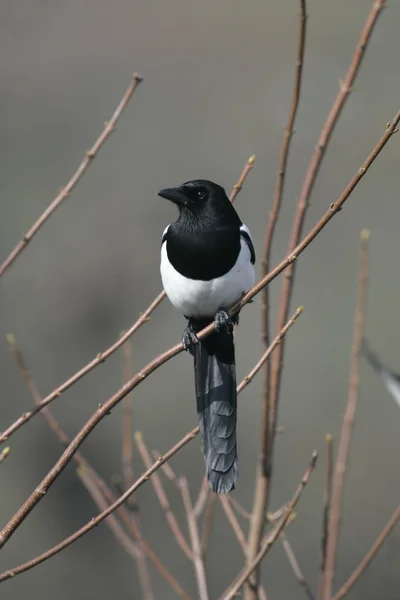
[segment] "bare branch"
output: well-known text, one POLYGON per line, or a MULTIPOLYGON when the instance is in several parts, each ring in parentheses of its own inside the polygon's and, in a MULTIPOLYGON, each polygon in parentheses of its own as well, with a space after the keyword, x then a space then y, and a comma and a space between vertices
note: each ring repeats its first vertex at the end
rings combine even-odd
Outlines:
POLYGON ((131 82, 123 97, 111 118, 105 125, 104 129, 90 150, 86 152, 84 159, 66 186, 61 190, 57 196, 27 232, 21 240, 12 251, 8 257, 0 267, 0 277, 4 274, 47 220, 69 195, 85 172, 104 143, 114 130, 117 121, 131 98, 137 87, 143 79, 139 74, 135 73, 132 76, 131 82))
POLYGON ((255 159, 255 155, 251 155, 248 160, 237 182, 233 187, 232 191, 230 195, 229 200, 233 203, 241 190, 248 175, 254 165, 255 159))
MULTIPOLYGON (((161 480, 157 473, 155 473, 151 479, 152 484, 157 497, 164 512, 167 521, 175 540, 189 560, 193 561, 193 554, 182 532, 173 512, 163 485, 161 480)), ((146 469, 150 468, 152 463, 150 455, 140 432, 135 432, 135 440, 139 453, 140 454, 146 469)))
POLYGON ((342 600, 347 594, 359 578, 365 571, 382 546, 386 539, 400 519, 400 505, 399 505, 381 532, 369 551, 362 560, 359 565, 340 589, 333 597, 333 600, 342 600))
POLYGON ((221 596, 220 600, 230 600, 235 596, 254 570, 262 560, 279 537, 299 499, 303 490, 307 483, 312 472, 315 467, 317 458, 317 454, 314 450, 311 461, 291 501, 288 505, 286 512, 277 526, 271 534, 267 536, 255 558, 251 564, 246 567, 233 585, 221 596))
POLYGON ((264 353, 258 362, 245 378, 242 381, 239 385, 237 389, 238 393, 242 391, 252 380, 268 359, 268 358, 276 347, 280 344, 282 339, 286 334, 290 327, 294 324, 297 319, 301 314, 303 310, 303 306, 300 306, 289 320, 284 326, 264 353))
POLYGON ((320 570, 319 593, 318 595, 321 599, 322 589, 322 585, 324 578, 326 559, 326 548, 328 536, 328 529, 330 510, 332 491, 333 461, 333 436, 327 433, 326 438, 327 455, 326 470, 324 496, 323 517, 322 528, 321 551, 321 566, 320 570))
MULTIPOLYGON (((117 510, 120 517, 132 535, 140 545, 141 550, 146 554, 160 573, 176 592, 178 595, 186 600, 191 600, 189 595, 184 591, 141 534, 139 528, 133 520, 125 507, 121 505, 117 510)), ((115 502, 115 497, 105 482, 78 450, 73 457, 73 459, 82 473, 87 473, 94 485, 95 482, 99 492, 107 501, 111 503, 115 502)), ((40 395, 25 364, 23 356, 14 336, 9 335, 8 340, 16 362, 18 367, 25 382, 36 403, 40 402, 40 395)), ((41 412, 42 416, 64 446, 68 446, 71 440, 65 433, 56 420, 48 407, 41 412)), ((39 564, 43 560, 34 559, 21 565, 13 572, 13 576, 23 572, 39 564)), ((48 553, 47 558, 52 557, 54 553, 48 553)))
POLYGON ((187 481, 186 477, 179 477, 179 485, 181 492, 187 518, 193 553, 193 561, 198 588, 199 596, 199 600, 209 600, 208 586, 205 568, 201 548, 200 536, 196 519, 194 515, 193 508, 190 497, 187 481))
POLYGON ((343 420, 333 480, 330 511, 328 523, 328 533, 326 547, 326 557, 324 575, 321 588, 322 594, 322 600, 331 600, 335 571, 336 556, 339 534, 341 505, 345 474, 347 467, 352 432, 354 424, 358 396, 359 382, 359 365, 362 346, 367 286, 367 260, 369 232, 365 230, 361 233, 360 263, 357 301, 352 348, 347 406, 343 420))
MULTIPOLYGON (((133 455, 133 395, 129 394, 123 399, 122 421, 121 425, 122 431, 122 446, 121 451, 123 479, 123 486, 124 490, 130 487, 134 482, 133 455)), ((132 378, 134 374, 132 368, 132 347, 128 340, 122 348, 122 360, 123 382, 132 378)), ((128 505, 132 508, 136 508, 136 503, 132 495, 128 500, 128 505)), ((121 336, 122 337, 125 331, 121 336)))
POLYGON ((314 594, 313 594, 309 585, 303 573, 297 560, 296 556, 290 543, 285 532, 283 530, 280 535, 280 539, 285 552, 296 578, 303 589, 308 599, 309 600, 315 600, 314 594))
POLYGON ((96 367, 104 362, 112 354, 119 348, 145 323, 149 321, 150 315, 164 298, 166 294, 163 290, 139 317, 129 330, 122 336, 111 346, 106 350, 97 354, 97 356, 62 384, 51 392, 51 393, 39 402, 35 408, 22 414, 19 418, 4 431, 0 435, 0 444, 7 440, 10 436, 35 415, 51 402, 57 398, 74 384, 96 367))
POLYGON ((209 487, 207 479, 207 476, 204 476, 202 482, 198 496, 194 506, 194 513, 197 519, 199 518, 206 505, 208 497, 209 487))
MULTIPOLYGON (((285 344, 283 343, 273 355, 269 368, 269 375, 264 394, 261 421, 261 437, 262 441, 259 472, 257 478, 253 504, 252 519, 249 536, 249 563, 253 560, 255 554, 258 550, 265 524, 264 515, 268 506, 273 460, 274 434, 277 423, 279 397, 285 344)), ((298 242, 301 238, 310 196, 326 149, 337 121, 340 115, 360 67, 371 35, 380 13, 384 5, 384 0, 374 0, 368 17, 350 64, 349 69, 336 97, 313 154, 298 201, 288 246, 288 255, 292 254, 297 255, 298 242)), ((295 263, 293 262, 286 271, 282 281, 276 329, 278 332, 287 320, 292 296, 295 272, 295 263)), ((260 571, 256 570, 250 581, 250 585, 246 587, 245 600, 255 600, 255 592, 260 571)), ((263 323, 267 338, 268 336, 268 324, 263 323)))
POLYGON ((201 538, 201 553, 203 558, 206 553, 207 548, 210 537, 215 511, 217 495, 209 489, 206 505, 201 538))

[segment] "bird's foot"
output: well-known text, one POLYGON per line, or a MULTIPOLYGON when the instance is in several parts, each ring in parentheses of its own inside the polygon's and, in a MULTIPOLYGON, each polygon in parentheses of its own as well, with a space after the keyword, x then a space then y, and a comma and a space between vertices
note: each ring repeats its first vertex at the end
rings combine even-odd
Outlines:
POLYGON ((189 322, 187 326, 184 331, 182 338, 182 343, 185 350, 190 352, 190 354, 194 355, 196 345, 200 342, 194 330, 193 325, 189 322))
POLYGON ((225 309, 219 308, 215 316, 215 329, 217 332, 223 329, 227 332, 231 333, 233 329, 234 322, 225 309))

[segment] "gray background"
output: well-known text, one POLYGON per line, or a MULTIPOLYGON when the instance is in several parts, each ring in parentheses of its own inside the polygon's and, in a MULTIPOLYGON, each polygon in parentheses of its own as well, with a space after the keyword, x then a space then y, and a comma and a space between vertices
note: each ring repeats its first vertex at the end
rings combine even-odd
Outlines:
MULTIPOLYGON (((120 100, 134 70, 146 77, 121 119, 116 130, 80 184, 0 282, 0 324, 1 430, 32 404, 10 355, 5 337, 9 331, 17 337, 41 393, 46 393, 111 343, 160 290, 159 246, 162 230, 175 216, 174 207, 155 195, 157 190, 194 178, 212 178, 230 190, 250 153, 257 154, 256 166, 235 206, 250 228, 260 257, 291 92, 298 28, 298 2, 220 0, 216 2, 98 0, 57 2, 19 0, 2 5, 0 23, 0 137, 1 141, 0 256, 2 260, 69 178, 120 100)), ((277 440, 272 507, 279 507, 293 492, 315 446, 323 452, 319 466, 299 506, 299 517, 288 531, 306 575, 313 584, 318 573, 325 432, 337 435, 346 400, 356 283, 359 230, 364 227, 372 229, 367 329, 369 338, 395 368, 398 364, 400 279, 398 269, 400 207, 398 202, 399 140, 394 137, 344 209, 300 259, 293 308, 302 302, 306 311, 289 335, 279 420, 286 430, 277 440)), ((398 467, 400 411, 370 369, 363 362, 359 409, 345 494, 338 566, 338 583, 351 573, 399 501, 398 467)), ((296 198, 317 137, 346 70, 371 4, 362 0, 310 1, 304 86, 292 149, 284 203, 273 254, 274 264, 284 255, 296 198)), ((400 3, 392 0, 380 18, 353 93, 335 133, 316 186, 306 224, 307 231, 337 197, 382 134, 387 123, 399 107, 398 30, 400 3)), ((138 598, 136 570, 104 524, 63 553, 2 586, 2 599, 70 599, 138 598)), ((136 427, 144 432, 148 446, 165 451, 195 424, 192 370, 188 355, 181 355, 154 374, 135 393, 136 427)), ((98 512, 69 467, 1 553, 1 569, 12 567, 55 544, 98 512)), ((1 467, 1 521, 5 523, 58 458, 62 448, 39 417, 11 438, 12 455, 1 467)), ((72 436, 95 409, 122 384, 121 359, 117 354, 54 403, 55 412, 72 436)), ((240 477, 236 497, 250 509, 258 445, 260 378, 241 397, 239 415, 240 477)), ((172 538, 149 483, 138 492, 145 534, 191 594, 196 594, 192 570, 172 538)), ((397 529, 351 595, 352 599, 399 599, 399 533, 397 529)), ((134 369, 178 340, 185 322, 166 301, 133 339, 134 369)), ((242 555, 219 507, 207 563, 212 598, 223 590, 243 564, 242 555)), ((120 469, 120 406, 87 439, 82 450, 107 479, 120 469)), ((279 544, 264 563, 263 579, 272 600, 303 597, 279 544)), ((260 355, 258 300, 243 312, 237 339, 238 378, 244 376, 260 355)), ((194 497, 204 472, 198 439, 172 460, 177 473, 187 472, 194 497)), ((174 598, 172 592, 152 569, 157 598, 174 598)), ((184 524, 181 505, 175 490, 168 486, 177 514, 184 524)), ((275 315, 281 280, 271 284, 275 315)))

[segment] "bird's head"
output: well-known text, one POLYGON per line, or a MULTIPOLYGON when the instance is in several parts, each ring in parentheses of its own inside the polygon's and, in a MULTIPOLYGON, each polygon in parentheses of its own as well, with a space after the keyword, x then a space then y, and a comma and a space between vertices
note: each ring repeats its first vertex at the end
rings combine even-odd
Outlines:
POLYGON ((226 206, 230 204, 223 187, 208 180, 193 180, 182 184, 178 187, 164 189, 158 192, 158 195, 173 202, 178 206, 180 213, 187 212, 197 215, 203 215, 216 212, 224 211, 226 206))

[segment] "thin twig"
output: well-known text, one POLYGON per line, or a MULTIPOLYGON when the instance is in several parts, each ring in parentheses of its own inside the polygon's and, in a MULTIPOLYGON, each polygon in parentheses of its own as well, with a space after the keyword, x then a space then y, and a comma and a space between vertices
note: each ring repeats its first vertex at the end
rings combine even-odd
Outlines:
POLYGON ((386 539, 400 519, 400 505, 399 505, 389 520, 368 552, 362 560, 359 565, 340 589, 333 597, 333 600, 342 600, 348 593, 359 578, 365 571, 382 546, 386 539))
MULTIPOLYGON (((142 551, 132 540, 126 533, 114 515, 109 515, 106 521, 112 532, 116 540, 135 561, 138 567, 138 572, 139 580, 142 591, 143 598, 146 600, 154 600, 148 569, 139 568, 143 565, 144 555, 142 551)), ((97 486, 96 482, 91 476, 90 471, 81 468, 77 468, 77 474, 80 480, 85 487, 100 511, 107 509, 107 502, 97 486)))
MULTIPOLYGON (((133 394, 129 394, 123 399, 122 422, 122 446, 121 451, 122 459, 123 485, 124 490, 129 488, 134 482, 133 453, 133 407, 132 403, 133 399, 133 394)), ((122 360, 123 382, 132 378, 134 374, 132 368, 132 348, 129 340, 122 346, 122 360)), ((127 502, 132 509, 136 508, 136 503, 132 495, 127 502)), ((123 331, 121 338, 125 333, 123 331)))
POLYGON ((287 522, 300 497, 303 490, 307 483, 312 472, 315 467, 317 458, 317 454, 314 450, 311 461, 292 499, 288 505, 287 510, 279 523, 272 533, 268 535, 266 539, 263 543, 260 550, 251 564, 246 566, 246 567, 237 579, 220 598, 220 600, 229 600, 235 596, 254 570, 271 548, 278 538, 284 529, 287 522))
MULTIPOLYGON (((134 482, 133 451, 133 393, 126 395, 123 401, 122 420, 122 446, 121 451, 123 482, 123 490, 128 489, 134 482)), ((141 551, 137 559, 137 564, 138 574, 144 597, 145 596, 153 597, 151 581, 146 555, 141 551)), ((122 347, 122 362, 123 382, 133 377, 132 360, 132 347, 129 339, 122 347)), ((130 496, 127 501, 127 505, 131 510, 131 518, 135 523, 139 533, 141 530, 141 523, 139 509, 136 500, 134 496, 130 496)), ((121 333, 122 338, 125 332, 121 333)))
POLYGON ((280 535, 280 540, 293 571, 301 587, 303 588, 308 600, 315 600, 315 597, 301 569, 295 554, 285 532, 283 530, 280 535))
POLYGON ((131 82, 123 97, 111 118, 110 121, 106 122, 102 132, 90 150, 86 152, 84 159, 68 183, 31 227, 12 251, 8 257, 0 267, 0 278, 4 273, 16 259, 47 220, 69 195, 83 175, 106 140, 115 129, 115 125, 136 89, 143 79, 139 74, 135 73, 132 76, 131 82))
POLYGON ((199 518, 206 505, 209 490, 210 490, 207 479, 207 476, 204 476, 202 482, 198 496, 196 501, 194 505, 194 513, 197 519, 199 518))
POLYGON ((6 447, 1 451, 0 456, 0 464, 7 458, 10 453, 11 450, 10 447, 6 447))
POLYGON ((38 403, 36 407, 22 414, 19 418, 0 434, 0 444, 5 441, 16 431, 51 402, 57 398, 74 384, 96 367, 101 364, 120 347, 144 324, 149 321, 150 315, 157 307, 166 295, 163 290, 139 317, 129 330, 112 345, 106 350, 97 354, 98 355, 62 384, 55 389, 38 403))
POLYGON ((197 522, 193 510, 193 509, 186 477, 179 477, 179 484, 185 509, 192 546, 193 558, 193 562, 197 583, 199 596, 199 600, 209 600, 208 586, 205 568, 201 548, 200 536, 197 522))
MULTIPOLYGON (((284 133, 275 185, 274 199, 268 221, 262 258, 262 272, 265 277, 270 269, 270 264, 273 240, 280 211, 283 196, 286 173, 291 141, 300 98, 306 38, 307 9, 305 0, 300 0, 299 29, 296 65, 292 98, 284 133)), ((263 387, 261 413, 260 455, 254 494, 252 517, 250 525, 248 540, 248 563, 252 562, 259 548, 265 525, 265 515, 267 508, 267 467, 268 445, 272 444, 268 430, 270 426, 275 430, 276 423, 272 424, 269 412, 269 386, 271 366, 269 360, 265 365, 263 373, 263 387)), ((266 286, 261 295, 261 325, 262 339, 265 349, 270 345, 269 292, 269 286, 266 286)), ((258 569, 251 578, 249 587, 254 586, 246 592, 248 600, 256 600, 259 581, 258 569)))
MULTIPOLYGON (((245 535, 237 519, 234 511, 231 505, 232 497, 225 495, 219 495, 219 499, 229 522, 234 533, 242 549, 244 556, 246 556, 247 552, 247 543, 245 535)), ((261 584, 258 589, 258 593, 260 600, 267 600, 267 596, 264 588, 261 584)), ((241 510, 243 508, 238 504, 241 510)))
POLYGON ((249 384, 265 363, 275 348, 279 345, 289 329, 292 326, 303 311, 303 306, 300 306, 289 320, 284 326, 264 353, 258 362, 249 373, 242 381, 239 385, 237 389, 238 393, 240 392, 249 384))
MULTIPOLYGON (((121 505, 117 509, 118 514, 132 535, 160 573, 176 592, 180 597, 186 600, 190 600, 190 597, 183 589, 152 549, 146 540, 145 540, 125 507, 121 505)), ((9 335, 8 340, 16 362, 27 387, 36 403, 40 402, 40 395, 26 365, 21 351, 14 337, 15 336, 9 335)), ((89 474, 92 481, 96 483, 98 490, 109 503, 115 502, 115 497, 105 482, 78 450, 73 457, 73 459, 82 471, 89 474)), ((71 440, 65 433, 56 420, 48 407, 41 412, 42 416, 64 446, 68 446, 71 440)), ((19 566, 20 571, 15 571, 14 575, 21 573, 33 567, 37 564, 34 559, 19 566)))
MULTIPOLYGON (((168 524, 177 543, 189 560, 193 560, 193 554, 184 536, 173 512, 163 485, 161 479, 157 473, 155 473, 151 479, 152 484, 157 497, 164 512, 168 524)), ((151 467, 152 463, 151 457, 140 432, 135 432, 135 442, 140 455, 143 461, 145 468, 148 469, 151 467)))
POLYGON ((333 479, 330 511, 328 523, 328 533, 326 547, 326 556, 324 576, 321 587, 322 595, 322 600, 331 600, 335 571, 336 557, 339 534, 342 496, 344 483, 344 478, 347 467, 351 438, 354 425, 359 386, 359 365, 362 346, 367 286, 367 261, 369 232, 364 229, 361 233, 360 266, 358 278, 358 290, 353 337, 348 396, 347 404, 342 425, 333 479))
POLYGON ((245 535, 233 510, 231 504, 231 498, 226 495, 220 495, 219 499, 227 518, 236 537, 244 553, 248 552, 247 551, 247 543, 245 535))
MULTIPOLYGON (((164 289, 151 303, 129 330, 111 346, 103 352, 98 353, 96 357, 88 363, 63 383, 56 388, 42 400, 39 406, 32 410, 24 413, 13 423, 7 429, 0 433, 0 443, 6 442, 11 435, 28 421, 45 406, 60 396, 68 389, 93 369, 102 363, 128 340, 144 323, 148 322, 151 314, 166 296, 164 289)), ((241 190, 248 175, 254 165, 255 155, 252 155, 248 160, 237 182, 233 187, 230 197, 231 202, 233 202, 241 190)))
MULTIPOLYGON (((169 360, 183 351, 182 343, 180 342, 151 361, 117 392, 103 404, 100 404, 97 410, 81 429, 60 458, 38 486, 0 532, 0 549, 5 544, 31 511, 40 501, 68 463, 81 444, 101 420, 132 390, 136 387, 158 368, 169 360)), ((294 252, 278 264, 268 275, 263 278, 228 311, 230 315, 235 314, 281 272, 298 257, 340 209, 393 134, 397 131, 396 127, 400 119, 400 112, 399 110, 392 122, 387 125, 386 131, 367 159, 350 182, 338 200, 330 206, 327 212, 296 248, 294 252)), ((182 439, 171 451, 174 453, 197 434, 198 429, 196 428, 182 439)), ((201 340, 215 331, 215 323, 213 322, 196 335, 201 340)), ((136 483, 139 487, 144 482, 140 477, 136 483)), ((134 485, 128 496, 137 489, 134 485)))
POLYGON ((209 490, 208 496, 206 504, 205 512, 202 531, 201 538, 201 552, 203 558, 205 556, 210 537, 215 511, 217 496, 218 495, 209 490))
POLYGON ((245 510, 239 502, 232 496, 230 496, 229 499, 230 503, 234 506, 236 511, 244 518, 248 521, 251 517, 251 513, 245 510))
POLYGON ((254 165, 255 159, 255 155, 251 155, 248 160, 236 184, 234 185, 229 198, 230 202, 233 203, 241 190, 248 175, 254 165))
MULTIPOLYGON (((301 192, 298 200, 288 246, 288 253, 297 254, 298 243, 301 237, 310 197, 322 160, 335 126, 350 92, 360 68, 369 40, 380 13, 384 5, 384 0, 374 0, 373 4, 355 51, 348 71, 345 78, 340 84, 340 88, 319 138, 309 165, 301 192)), ((252 519, 249 536, 249 563, 258 550, 264 527, 264 515, 268 507, 273 461, 274 433, 277 423, 278 407, 285 346, 283 342, 273 355, 269 367, 268 389, 264 396, 261 421, 261 438, 262 442, 259 473, 257 478, 253 504, 252 519)), ((295 272, 295 262, 286 270, 282 283, 276 328, 278 332, 287 320, 292 296, 295 272)), ((259 578, 258 568, 250 579, 250 585, 246 587, 245 600, 255 600, 256 585, 259 578)))
POLYGON ((321 564, 320 571, 319 590, 318 597, 321 598, 322 590, 322 584, 324 577, 326 558, 326 549, 328 534, 328 527, 330 511, 332 488, 333 464, 333 436, 327 433, 326 438, 327 457, 326 468, 326 472, 324 494, 323 515, 322 528, 321 551, 321 564))

